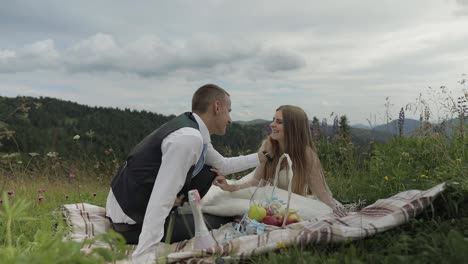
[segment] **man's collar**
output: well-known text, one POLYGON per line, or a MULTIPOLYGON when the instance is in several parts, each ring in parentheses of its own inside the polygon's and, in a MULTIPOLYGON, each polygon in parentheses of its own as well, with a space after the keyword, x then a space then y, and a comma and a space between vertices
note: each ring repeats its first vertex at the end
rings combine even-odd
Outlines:
POLYGON ((193 115, 195 118, 199 126, 199 129, 202 136, 203 142, 205 144, 207 144, 211 142, 211 140, 209 132, 207 127, 203 120, 195 113, 193 113, 193 115))

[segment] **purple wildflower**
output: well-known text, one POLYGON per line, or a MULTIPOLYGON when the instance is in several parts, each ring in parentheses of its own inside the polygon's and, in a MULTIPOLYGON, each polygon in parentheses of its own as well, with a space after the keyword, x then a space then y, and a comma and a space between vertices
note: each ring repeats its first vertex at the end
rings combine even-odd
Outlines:
POLYGON ((312 135, 315 140, 318 140, 319 138, 319 120, 314 115, 312 125, 312 135))
POLYGON ((333 122, 333 136, 335 136, 339 130, 339 121, 338 116, 335 116, 333 122))
POLYGON ((46 192, 46 190, 44 189, 39 189, 36 191, 40 194, 46 192))
POLYGON ((37 197, 38 201, 41 202, 44 198, 45 197, 41 194, 40 193, 37 197))
POLYGON ((7 194, 11 196, 11 195, 15 194, 15 190, 9 190, 8 189, 7 194))
POLYGON ((95 193, 93 193, 93 197, 96 197, 97 194, 95 193))
POLYGON ((4 203, 3 202, 2 198, 1 200, 0 198, 0 204, 4 203))
POLYGON ((322 120, 322 132, 323 136, 327 137, 328 135, 328 127, 327 120, 328 119, 324 118, 322 120))
POLYGON ((403 136, 403 131, 405 119, 405 113, 403 107, 402 107, 399 114, 398 124, 399 132, 400 137, 403 136))

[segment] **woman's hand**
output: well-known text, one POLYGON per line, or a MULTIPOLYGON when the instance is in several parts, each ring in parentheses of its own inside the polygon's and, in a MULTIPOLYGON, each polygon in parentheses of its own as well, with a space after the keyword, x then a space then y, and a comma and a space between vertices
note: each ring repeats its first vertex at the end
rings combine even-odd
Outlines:
POLYGON ((225 177, 225 176, 219 174, 219 171, 216 169, 210 169, 214 172, 217 173, 218 176, 214 179, 213 184, 214 185, 220 187, 222 190, 231 192, 236 190, 236 186, 234 185, 230 185, 227 181, 225 177))
POLYGON ((262 147, 262 149, 266 151, 271 154, 273 151, 273 147, 269 137, 263 142, 262 147))
POLYGON ((265 156, 267 155, 271 158, 273 158, 272 156, 273 148, 269 138, 265 139, 267 140, 264 140, 261 146, 258 151, 259 159, 260 159, 260 163, 264 163, 270 160, 265 156), (265 154, 266 152, 267 154, 265 154))

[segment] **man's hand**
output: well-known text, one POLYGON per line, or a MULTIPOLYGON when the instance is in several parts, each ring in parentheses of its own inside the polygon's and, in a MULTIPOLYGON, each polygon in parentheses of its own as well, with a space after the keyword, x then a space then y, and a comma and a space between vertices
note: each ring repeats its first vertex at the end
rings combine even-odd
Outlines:
POLYGON ((222 190, 231 192, 237 190, 234 185, 230 185, 227 181, 225 177, 225 176, 219 174, 219 171, 216 169, 210 169, 219 175, 214 179, 213 184, 214 185, 220 187, 222 190))

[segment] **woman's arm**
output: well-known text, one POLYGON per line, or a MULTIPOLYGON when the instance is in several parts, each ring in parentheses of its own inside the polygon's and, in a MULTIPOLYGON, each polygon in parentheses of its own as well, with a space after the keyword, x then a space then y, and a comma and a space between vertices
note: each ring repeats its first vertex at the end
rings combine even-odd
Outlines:
MULTIPOLYGON (((254 178, 246 182, 239 184, 231 184, 227 183, 225 176, 221 175, 219 170, 213 169, 218 175, 214 180, 213 184, 219 187, 223 190, 232 192, 235 191, 253 186, 257 186, 261 179, 264 173, 264 169, 266 162, 270 162, 266 158, 260 160, 260 164, 256 168, 254 178)), ((265 150, 267 153, 271 152, 271 147, 269 142, 266 139, 262 144, 258 152, 261 153, 265 150)))
POLYGON ((312 193, 314 195, 321 201, 326 204, 334 210, 335 208, 335 203, 332 196, 327 184, 325 177, 324 177, 320 161, 317 154, 312 149, 308 149, 307 154, 309 161, 312 166, 311 167, 309 177, 311 177, 307 180, 308 184, 308 187, 312 193))

